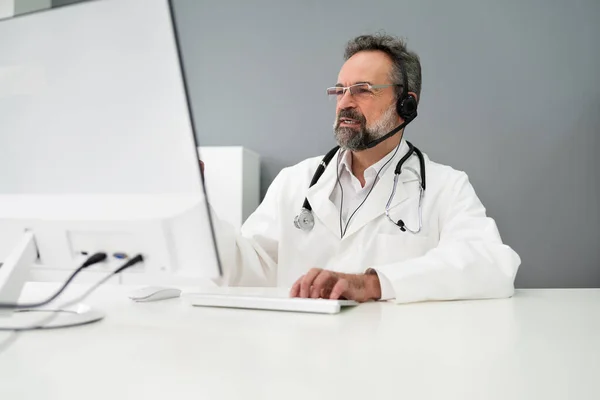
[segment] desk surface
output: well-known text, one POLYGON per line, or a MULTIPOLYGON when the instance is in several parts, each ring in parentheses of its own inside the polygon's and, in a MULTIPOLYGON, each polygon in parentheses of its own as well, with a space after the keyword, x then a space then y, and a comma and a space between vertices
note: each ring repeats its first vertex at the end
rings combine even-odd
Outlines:
MULTIPOLYGON (((166 399, 183 398, 206 399, 493 399, 600 399, 600 289, 578 290, 519 290, 513 299, 410 304, 367 303, 335 315, 323 315, 191 307, 184 298, 152 303, 134 303, 125 298, 131 288, 108 286, 98 290, 87 302, 106 311, 107 317, 99 323, 68 329, 22 333, 0 356, 0 399, 166 399)), ((26 295, 48 293, 52 287, 41 283, 28 285, 26 295)), ((0 347, 12 334, 0 332, 0 347)))

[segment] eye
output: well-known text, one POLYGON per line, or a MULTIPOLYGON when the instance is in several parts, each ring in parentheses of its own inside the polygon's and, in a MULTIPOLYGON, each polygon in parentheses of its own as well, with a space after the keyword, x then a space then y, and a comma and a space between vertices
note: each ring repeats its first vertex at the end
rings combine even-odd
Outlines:
POLYGON ((373 93, 370 89, 369 85, 364 84, 360 84, 351 87, 351 93, 354 95, 367 95, 373 93))
POLYGON ((343 95, 343 88, 339 87, 333 87, 327 89, 327 94, 333 96, 339 96, 343 95))

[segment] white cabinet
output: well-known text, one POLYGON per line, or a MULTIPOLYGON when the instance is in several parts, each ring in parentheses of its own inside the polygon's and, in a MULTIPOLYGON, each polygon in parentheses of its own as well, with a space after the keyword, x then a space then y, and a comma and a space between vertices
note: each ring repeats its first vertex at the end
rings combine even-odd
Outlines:
POLYGON ((15 1, 13 0, 0 0, 0 19, 9 18, 13 16, 14 15, 15 7, 15 1))
POLYGON ((204 174, 208 198, 213 209, 219 218, 228 222, 239 229, 248 216, 258 207, 260 200, 260 158, 258 154, 246 148, 239 146, 200 146, 198 150, 200 159, 204 162, 205 168, 204 174))

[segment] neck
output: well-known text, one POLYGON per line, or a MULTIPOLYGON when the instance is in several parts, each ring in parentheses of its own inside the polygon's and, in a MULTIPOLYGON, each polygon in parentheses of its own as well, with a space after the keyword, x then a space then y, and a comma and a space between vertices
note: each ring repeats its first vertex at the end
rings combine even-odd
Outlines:
POLYGON ((368 168, 382 159, 399 145, 403 135, 403 129, 402 131, 372 148, 361 151, 352 151, 352 171, 355 177, 357 177, 363 186, 365 185, 364 175, 364 171, 368 168))

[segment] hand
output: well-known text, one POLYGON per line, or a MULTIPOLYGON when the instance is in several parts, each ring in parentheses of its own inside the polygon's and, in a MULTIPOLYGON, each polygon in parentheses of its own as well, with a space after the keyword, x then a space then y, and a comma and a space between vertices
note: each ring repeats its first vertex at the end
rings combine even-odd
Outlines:
POLYGON ((316 268, 312 268, 307 274, 302 276, 295 282, 290 291, 290 297, 338 299, 343 298, 360 302, 381 299, 381 289, 379 279, 377 274, 345 274, 316 268))

